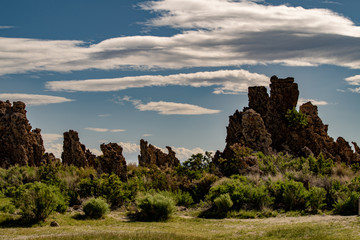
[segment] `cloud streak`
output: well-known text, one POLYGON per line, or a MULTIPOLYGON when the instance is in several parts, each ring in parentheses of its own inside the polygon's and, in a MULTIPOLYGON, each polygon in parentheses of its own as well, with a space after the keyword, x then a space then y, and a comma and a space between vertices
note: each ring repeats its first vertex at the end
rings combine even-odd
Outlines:
POLYGON ((13 102, 16 101, 22 101, 28 105, 38 106, 39 105, 45 105, 58 103, 62 103, 74 101, 74 100, 62 97, 46 95, 29 94, 15 93, 3 93, 1 94, 0 95, 0 100, 8 100, 13 102))
POLYGON ((314 66, 327 64, 360 69, 360 27, 355 25, 351 20, 332 11, 325 9, 307 9, 300 7, 266 5, 260 2, 249 1, 205 0, 163 0, 149 2, 139 5, 145 10, 156 12, 159 16, 146 22, 149 26, 174 28, 180 29, 180 33, 172 36, 130 36, 107 39, 99 43, 91 44, 80 41, 58 40, 46 40, 19 38, 0 38, 0 75, 38 71, 48 71, 65 72, 90 69, 100 69, 104 70, 125 68, 152 69, 178 69, 192 67, 210 67, 267 64, 280 64, 290 66, 314 66))
POLYGON ((137 109, 141 111, 153 111, 157 112, 161 115, 197 115, 216 114, 221 112, 220 110, 216 110, 204 108, 196 105, 180 103, 160 101, 156 102, 150 102, 145 104, 140 101, 141 100, 132 99, 128 96, 124 96, 126 97, 116 99, 116 103, 120 103, 124 101, 131 102, 135 107, 137 109))
POLYGON ((305 103, 308 102, 310 102, 315 105, 320 106, 328 105, 329 103, 326 101, 321 100, 309 99, 300 98, 298 101, 298 105, 300 106, 305 103))
POLYGON ((128 77, 105 79, 95 79, 66 81, 50 81, 45 84, 47 89, 53 91, 71 91, 94 92, 117 91, 132 88, 138 88, 156 86, 166 86, 173 85, 199 87, 219 86, 212 91, 216 94, 236 94, 242 92, 247 92, 248 86, 259 85, 269 85, 269 77, 261 74, 254 73, 244 70, 219 70, 221 71, 205 72, 200 72, 184 74, 177 74, 164 76, 160 75, 151 75, 128 77))
POLYGON ((101 133, 108 132, 117 133, 121 132, 125 132, 127 130, 121 129, 114 129, 102 128, 98 128, 88 127, 86 128, 85 129, 85 130, 97 132, 103 132, 101 133))

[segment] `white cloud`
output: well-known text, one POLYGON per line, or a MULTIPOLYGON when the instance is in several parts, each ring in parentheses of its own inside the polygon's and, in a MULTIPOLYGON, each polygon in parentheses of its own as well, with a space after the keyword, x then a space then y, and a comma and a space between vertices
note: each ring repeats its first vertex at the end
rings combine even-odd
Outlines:
POLYGON ((143 137, 147 137, 154 136, 152 134, 143 134, 143 137))
POLYGON ((155 86, 161 86, 176 85, 198 87, 218 86, 214 91, 215 94, 235 94, 241 92, 247 92, 248 86, 261 85, 269 85, 269 77, 261 74, 253 73, 243 70, 218 70, 220 71, 206 72, 200 72, 184 74, 177 74, 164 76, 158 75, 151 75, 128 77, 108 79, 95 79, 72 81, 52 81, 46 83, 46 88, 53 91, 86 91, 90 92, 113 91, 117 91, 132 88, 137 88, 155 86))
POLYGON ((0 29, 9 29, 14 28, 14 26, 0 26, 0 29))
POLYGON ((215 114, 221 112, 220 110, 207 109, 196 105, 187 104, 170 102, 158 101, 160 102, 148 102, 150 103, 136 105, 135 107, 141 111, 155 111, 162 115, 198 115, 211 114, 215 114))
POLYGON ((59 140, 63 138, 63 135, 59 134, 49 133, 43 133, 41 134, 44 142, 53 142, 59 140))
MULTIPOLYGON (((184 161, 188 159, 191 155, 199 153, 205 154, 205 152, 203 149, 199 148, 188 149, 183 147, 177 147, 171 146, 172 150, 176 153, 176 156, 179 160, 184 161)), ((121 142, 117 143, 121 146, 122 146, 124 153, 130 154, 134 154, 135 153, 139 154, 140 150, 140 145, 135 143, 129 142, 121 142)), ((167 153, 168 153, 168 150, 166 148, 162 148, 155 146, 153 146, 161 150, 162 152, 167 153)))
POLYGON ((103 153, 99 150, 95 148, 88 149, 91 151, 91 152, 97 156, 103 155, 103 153))
POLYGON ((46 148, 46 152, 53 153, 57 158, 61 158, 61 156, 63 149, 63 144, 61 143, 64 135, 52 133, 43 133, 41 134, 43 139, 45 150, 46 148))
POLYGON ((298 101, 298 105, 300 106, 305 103, 308 102, 310 102, 315 105, 319 106, 328 105, 329 103, 325 101, 321 100, 308 99, 300 98, 298 101))
POLYGON ((56 158, 61 158, 61 155, 63 151, 63 144, 59 143, 47 143, 45 144, 44 142, 44 146, 46 150, 46 152, 52 153, 54 154, 56 158))
POLYGON ((84 129, 87 130, 97 132, 111 132, 115 133, 127 131, 123 129, 115 129, 99 128, 88 127, 84 129))
POLYGON ((109 130, 110 129, 102 128, 96 128, 88 127, 84 129, 87 130, 97 132, 108 132, 109 130))
POLYGON ((100 114, 96 116, 103 118, 110 117, 113 115, 109 114, 100 114))
POLYGON ((348 82, 349 85, 359 86, 360 84, 360 75, 357 75, 350 77, 344 79, 348 82))
POLYGON ((115 133, 124 132, 127 130, 121 129, 112 129, 108 131, 115 133))
POLYGON ((173 150, 176 154, 176 156, 179 160, 184 161, 191 157, 194 154, 200 153, 205 154, 205 151, 203 149, 199 148, 188 149, 183 147, 172 147, 173 150))
POLYGON ((13 102, 16 101, 22 101, 28 105, 45 105, 57 103, 61 103, 74 101, 74 100, 62 97, 45 95, 30 94, 14 93, 2 93, 4 94, 0 94, 0 100, 8 100, 13 102))
POLYGON ((280 64, 292 66, 315 66, 323 64, 328 64, 360 69, 360 27, 349 19, 328 9, 308 9, 283 5, 275 6, 260 2, 235 0, 163 0, 150 2, 141 5, 143 9, 156 12, 158 17, 148 21, 148 25, 158 27, 166 26, 180 29, 180 33, 170 37, 146 36, 132 36, 107 39, 99 43, 91 44, 80 41, 52 40, 46 40, 19 38, 0 38, 0 75, 36 71, 51 71, 62 72, 91 69, 101 69, 105 70, 123 68, 166 68, 179 69, 188 67, 235 66, 246 64, 280 64))
POLYGON ((350 91, 356 93, 360 93, 360 87, 356 88, 353 89, 349 88, 350 91))
POLYGON ((140 146, 138 144, 129 142, 121 142, 117 143, 123 148, 124 153, 139 153, 140 149, 140 146))
POLYGON ((220 110, 216 110, 204 108, 196 105, 180 103, 160 101, 158 102, 151 102, 144 104, 139 100, 132 99, 128 96, 124 96, 126 97, 116 99, 116 103, 121 103, 123 101, 127 101, 132 103, 135 107, 137 109, 141 111, 155 111, 162 115, 199 115, 212 114, 216 114, 221 112, 220 110))

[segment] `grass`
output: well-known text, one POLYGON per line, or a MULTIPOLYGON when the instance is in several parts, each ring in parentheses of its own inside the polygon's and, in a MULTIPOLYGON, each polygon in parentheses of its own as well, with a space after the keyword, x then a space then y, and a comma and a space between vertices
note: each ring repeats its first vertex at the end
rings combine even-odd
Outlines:
POLYGON ((13 216, 9 214, 0 213, 0 239, 36 239, 40 240, 51 239, 67 240, 74 239, 135 239, 153 240, 168 239, 182 240, 195 239, 263 239, 267 240, 274 239, 360 239, 360 219, 355 216, 346 217, 340 216, 321 215, 298 217, 291 217, 279 216, 275 218, 255 219, 229 219, 217 220, 196 218, 189 216, 177 215, 166 222, 129 222, 125 216, 125 212, 111 212, 108 216, 100 220, 78 220, 74 218, 76 213, 54 214, 44 223, 26 227, 22 227, 14 225, 4 225, 4 220, 13 216), (57 221, 61 227, 50 227, 50 222, 54 220, 57 221))

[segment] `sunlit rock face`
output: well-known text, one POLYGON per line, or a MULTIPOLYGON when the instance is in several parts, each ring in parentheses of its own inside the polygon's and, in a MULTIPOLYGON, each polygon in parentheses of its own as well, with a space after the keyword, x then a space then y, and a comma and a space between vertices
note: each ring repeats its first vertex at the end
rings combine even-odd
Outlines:
POLYGON ((235 144, 239 144, 251 148, 256 151, 261 151, 265 153, 284 152, 292 154, 296 156, 307 156, 312 155, 317 156, 321 153, 326 157, 349 164, 360 161, 360 150, 357 144, 353 142, 355 149, 355 153, 351 148, 348 142, 340 136, 336 141, 328 135, 328 125, 324 125, 318 114, 318 108, 310 102, 305 103, 298 109, 307 117, 307 125, 303 127, 289 126, 285 116, 288 110, 297 106, 299 94, 298 85, 294 82, 294 78, 288 78, 282 79, 272 76, 270 82, 270 97, 265 87, 261 86, 249 87, 248 93, 249 101, 249 107, 245 107, 240 113, 238 110, 233 115, 229 117, 229 124, 227 128, 226 146, 223 152, 217 152, 215 158, 215 162, 220 158, 230 159, 235 156, 230 147, 235 144))
POLYGON ((42 157, 45 151, 41 134, 41 130, 37 128, 33 130, 27 118, 25 109, 26 107, 25 103, 19 101, 12 104, 8 101, 4 102, 0 100, 0 167, 7 168, 16 164, 22 166, 26 165, 33 166, 39 166, 41 163, 42 157))

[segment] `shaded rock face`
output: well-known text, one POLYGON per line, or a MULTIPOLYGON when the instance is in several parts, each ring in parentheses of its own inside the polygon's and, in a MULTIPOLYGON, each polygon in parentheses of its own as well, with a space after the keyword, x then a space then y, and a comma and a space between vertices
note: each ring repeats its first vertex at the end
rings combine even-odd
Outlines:
POLYGON ((100 148, 103 153, 103 157, 99 157, 99 162, 101 170, 106 173, 114 173, 118 175, 122 181, 126 181, 127 179, 127 168, 126 161, 123 155, 122 154, 123 149, 122 147, 115 143, 110 143, 108 144, 101 144, 100 148))
POLYGON ((40 133, 40 129, 31 130, 32 128, 26 116, 25 103, 19 101, 12 104, 8 101, 4 102, 0 100, 0 167, 7 168, 16 164, 23 166, 25 165, 34 166, 39 166, 43 155, 45 151, 42 138, 40 133))
POLYGON ((85 145, 81 144, 78 136, 78 132, 77 132, 73 130, 69 130, 68 132, 64 132, 63 151, 62 156, 61 156, 63 164, 68 165, 73 165, 77 167, 87 167, 89 166, 94 167, 95 161, 96 156, 92 154, 89 150, 86 149, 85 145))
POLYGON ((354 143, 355 153, 351 148, 348 142, 340 136, 336 141, 328 135, 328 125, 324 125, 318 114, 318 108, 310 102, 308 102, 300 106, 300 111, 307 116, 307 127, 289 127, 285 116, 288 110, 296 107, 299 94, 298 87, 293 78, 280 79, 275 76, 271 77, 270 92, 270 96, 268 95, 265 87, 249 87, 249 107, 244 108, 243 112, 236 111, 234 115, 229 117, 229 123, 227 130, 226 146, 223 152, 217 152, 215 159, 220 157, 228 159, 234 157, 231 150, 231 146, 238 143, 257 151, 262 151, 268 154, 272 149, 281 152, 286 152, 298 156, 318 155, 323 152, 324 157, 339 161, 345 162, 349 164, 360 161, 360 150, 356 143, 354 143))
POLYGON ((176 153, 171 149, 172 148, 167 146, 168 154, 164 153, 159 149, 150 144, 148 146, 148 142, 142 139, 140 141, 140 155, 138 156, 139 164, 140 166, 144 166, 148 167, 154 165, 162 169, 170 167, 175 167, 179 165, 180 161, 175 157, 176 153))

